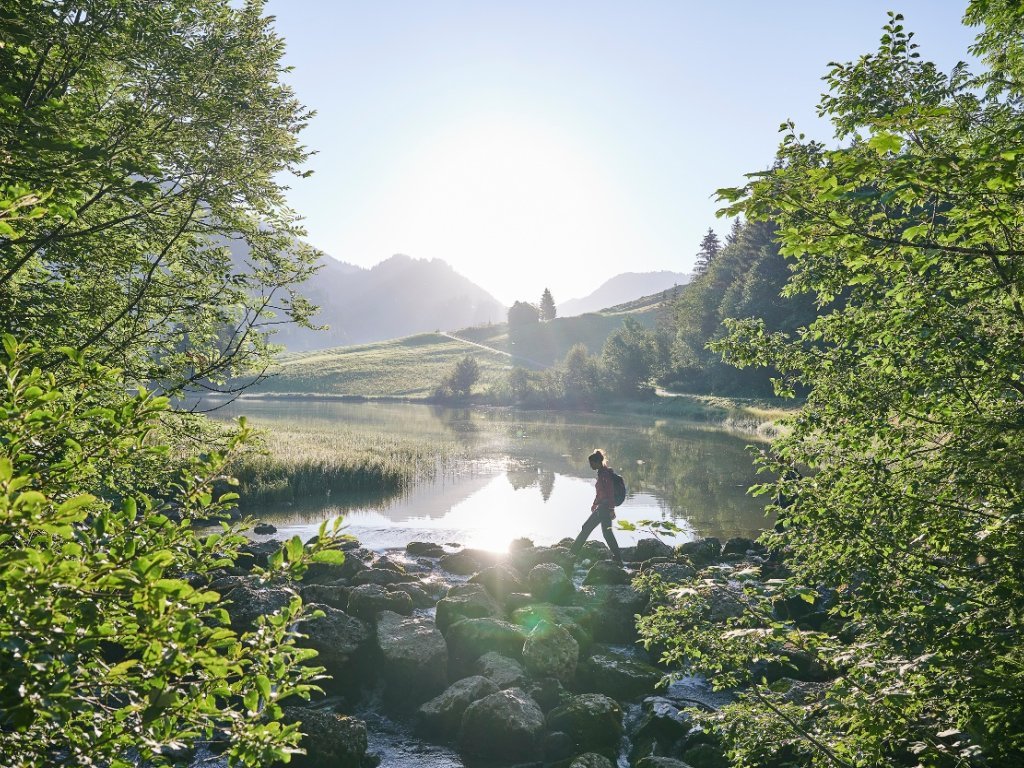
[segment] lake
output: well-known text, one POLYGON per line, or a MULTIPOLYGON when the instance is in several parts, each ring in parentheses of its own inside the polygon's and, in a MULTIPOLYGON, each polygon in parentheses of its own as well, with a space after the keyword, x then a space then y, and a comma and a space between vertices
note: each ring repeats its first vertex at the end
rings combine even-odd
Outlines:
MULTIPOLYGON (((343 494, 245 509, 247 513, 278 527, 274 538, 314 535, 323 519, 344 515, 348 531, 373 550, 402 547, 412 539, 504 551, 514 538, 527 537, 542 545, 575 536, 589 512, 594 495, 595 472, 589 469, 586 456, 599 447, 626 481, 628 496, 616 511, 618 521, 672 520, 684 530, 673 542, 703 537, 753 536, 769 524, 763 512, 764 500, 745 493, 757 480, 747 446, 759 440, 691 423, 628 415, 445 408, 425 405, 246 399, 213 413, 218 419, 246 415, 251 424, 269 430, 300 426, 326 434, 335 430, 364 437, 397 435, 447 447, 454 458, 421 469, 421 476, 406 492, 391 495, 343 494)), ((615 530, 619 543, 626 546, 651 533, 615 530)), ((590 538, 602 539, 598 528, 590 538)))

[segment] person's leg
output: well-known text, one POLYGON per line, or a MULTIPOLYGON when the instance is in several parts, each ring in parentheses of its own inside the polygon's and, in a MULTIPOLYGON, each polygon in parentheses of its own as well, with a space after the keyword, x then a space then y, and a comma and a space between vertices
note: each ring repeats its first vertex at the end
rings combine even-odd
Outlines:
POLYGON ((578 555, 583 545, 591 533, 600 521, 600 516, 599 511, 594 511, 584 523, 579 534, 572 545, 570 551, 574 557, 578 555))
POLYGON ((619 565, 623 564, 620 550, 611 526, 612 520, 610 515, 602 517, 601 526, 603 535, 608 546, 612 553, 614 559, 619 565))

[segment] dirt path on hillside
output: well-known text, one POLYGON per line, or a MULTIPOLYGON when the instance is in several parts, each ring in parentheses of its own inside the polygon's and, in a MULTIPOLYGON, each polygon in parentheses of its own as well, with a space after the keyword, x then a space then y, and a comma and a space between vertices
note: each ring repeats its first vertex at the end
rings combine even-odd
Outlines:
POLYGON ((476 342, 461 338, 447 332, 441 331, 440 335, 461 343, 472 346, 515 360, 520 360, 540 370, 546 369, 551 366, 531 359, 524 356, 518 355, 476 342))

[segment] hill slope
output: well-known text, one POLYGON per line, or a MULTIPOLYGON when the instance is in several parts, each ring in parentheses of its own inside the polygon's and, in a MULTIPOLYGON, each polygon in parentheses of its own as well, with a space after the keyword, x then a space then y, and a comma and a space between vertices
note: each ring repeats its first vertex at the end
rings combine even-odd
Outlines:
POLYGON ((648 296, 664 291, 671 291, 674 287, 683 285, 690 281, 691 276, 683 273, 666 271, 638 273, 631 272, 619 274, 609 279, 588 296, 563 302, 557 306, 558 315, 563 318, 590 312, 597 312, 603 309, 631 301, 641 296, 648 296))

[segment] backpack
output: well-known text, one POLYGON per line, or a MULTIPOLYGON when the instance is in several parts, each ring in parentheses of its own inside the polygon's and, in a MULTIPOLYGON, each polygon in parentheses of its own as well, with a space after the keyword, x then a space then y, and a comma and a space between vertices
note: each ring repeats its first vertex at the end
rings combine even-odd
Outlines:
POLYGON ((613 470, 611 471, 614 493, 614 506, 617 507, 623 503, 626 497, 626 486, 623 478, 613 470))

